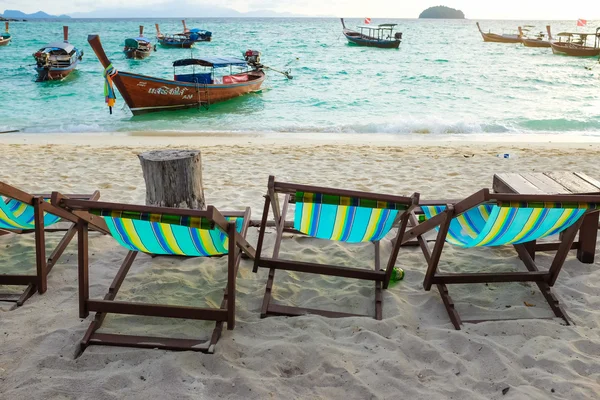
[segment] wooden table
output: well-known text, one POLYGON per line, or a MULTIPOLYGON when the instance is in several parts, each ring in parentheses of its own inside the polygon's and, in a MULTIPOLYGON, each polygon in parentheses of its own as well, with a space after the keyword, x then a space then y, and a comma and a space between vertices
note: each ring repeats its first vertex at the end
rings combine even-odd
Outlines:
MULTIPOLYGON (((498 193, 537 194, 600 194, 600 181, 590 177, 583 173, 563 172, 536 173, 511 173, 495 174, 493 180, 493 190, 498 193)), ((577 258, 584 263, 593 263, 594 259, 600 213, 594 213, 585 217, 579 232, 579 240, 573 244, 573 249, 577 249, 577 258)), ((551 250, 550 246, 545 249, 551 250)))

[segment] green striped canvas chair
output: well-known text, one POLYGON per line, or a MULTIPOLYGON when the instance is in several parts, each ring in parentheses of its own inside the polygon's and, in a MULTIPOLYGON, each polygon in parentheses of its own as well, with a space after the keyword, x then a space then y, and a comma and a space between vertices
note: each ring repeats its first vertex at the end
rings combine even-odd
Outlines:
POLYGON ((86 318, 90 311, 96 312, 94 320, 90 325, 81 342, 79 355, 90 345, 105 345, 199 351, 212 354, 221 334, 224 321, 230 331, 235 326, 235 292, 236 278, 242 252, 254 259, 254 250, 245 239, 250 220, 250 209, 240 212, 219 212, 214 206, 209 206, 206 211, 75 200, 56 194, 52 201, 72 212, 101 217, 110 235, 128 252, 103 300, 89 299, 89 287, 87 235, 87 221, 81 220, 78 224, 79 246, 79 312, 81 318, 86 318), (227 285, 220 308, 206 308, 143 303, 116 300, 117 293, 136 257, 140 252, 153 256, 216 257, 227 257, 227 285), (107 313, 215 321, 216 325, 210 338, 206 340, 114 334, 97 332, 101 326, 107 313))
MULTIPOLYGON (((42 295, 47 289, 47 276, 76 233, 76 229, 73 223, 69 228, 57 228, 56 224, 62 220, 73 220, 73 216, 63 210, 57 209, 50 204, 48 195, 31 195, 5 183, 0 182, 0 236, 11 234, 24 234, 33 233, 35 238, 36 264, 36 273, 19 275, 13 274, 0 274, 0 286, 25 286, 25 291, 18 293, 0 293, 0 301, 14 302, 17 306, 21 306, 36 290, 42 295), (45 233, 66 231, 65 235, 47 259, 46 255, 45 233)), ((96 200, 101 196, 97 191, 89 195, 71 195, 81 199, 96 200)))
POLYGON ((268 191, 266 197, 253 272, 257 272, 259 267, 269 268, 269 273, 260 317, 272 315, 296 316, 306 314, 315 314, 330 317, 365 316, 361 315, 289 306, 272 303, 271 296, 276 269, 375 281, 375 319, 382 320, 382 290, 387 288, 394 269, 401 241, 396 240, 384 270, 380 268, 379 243, 393 228, 397 227, 396 239, 402 238, 407 225, 410 212, 418 202, 418 194, 408 197, 395 196, 278 182, 271 176, 268 183, 268 191), (279 258, 279 252, 284 231, 291 231, 320 239, 349 243, 373 242, 375 251, 374 269, 357 268, 295 261, 279 258), (277 234, 271 259, 261 255, 270 207, 273 212, 277 234), (295 204, 294 220, 291 225, 285 221, 289 203, 295 204), (279 195, 284 195, 284 200, 281 208, 279 195))
POLYGON ((428 202, 420 205, 421 222, 415 212, 410 216, 411 222, 415 226, 406 232, 403 242, 417 238, 428 264, 428 268, 424 280, 424 290, 430 290, 433 284, 437 286, 454 327, 459 330, 462 322, 483 322, 461 320, 447 289, 448 284, 490 283, 505 282, 535 282, 548 302, 556 316, 565 320, 569 325, 569 318, 551 291, 569 251, 572 249, 575 238, 585 216, 590 213, 598 212, 600 207, 600 195, 546 195, 490 194, 489 190, 485 189, 455 204, 428 202), (480 273, 438 273, 438 265, 445 242, 461 248, 489 247, 513 245, 528 272, 480 273), (560 233, 560 240, 554 260, 547 271, 540 270, 534 261, 536 250, 549 250, 555 247, 535 241, 560 233), (421 235, 433 229, 437 230, 437 237, 432 251, 421 235))

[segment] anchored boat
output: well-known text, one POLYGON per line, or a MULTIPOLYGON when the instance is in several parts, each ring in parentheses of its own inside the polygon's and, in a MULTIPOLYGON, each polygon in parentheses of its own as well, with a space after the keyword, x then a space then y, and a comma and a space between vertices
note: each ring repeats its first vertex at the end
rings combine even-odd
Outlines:
POLYGON ((398 48, 401 42, 402 36, 401 32, 394 32, 394 29, 398 24, 382 24, 375 26, 371 26, 367 25, 363 26, 359 26, 360 32, 353 31, 346 28, 343 17, 341 21, 343 28, 343 33, 349 42, 360 46, 364 46, 382 48, 398 48))
POLYGON ((258 90, 265 79, 265 74, 260 59, 260 52, 248 50, 243 59, 216 57, 204 58, 192 58, 175 61, 173 64, 174 68, 185 67, 191 67, 191 73, 175 73, 173 80, 159 78, 121 71, 117 71, 112 65, 105 53, 98 35, 88 35, 88 41, 105 70, 104 74, 106 81, 107 103, 111 108, 114 104, 114 91, 111 86, 113 82, 134 115, 138 115, 151 112, 201 107, 207 108, 211 104, 231 99, 258 90), (229 69, 229 74, 219 75, 215 74, 215 69, 229 69), (234 69, 242 71, 234 73, 234 69))
POLYGON ((194 45, 195 41, 193 40, 184 33, 181 33, 170 35, 163 34, 160 30, 158 22, 155 25, 157 34, 156 38, 161 46, 173 48, 190 48, 194 45))
POLYGON ((187 28, 185 20, 182 20, 184 30, 181 35, 185 35, 189 39, 195 42, 208 42, 212 40, 212 32, 206 30, 195 28, 189 29, 187 28))
POLYGON ((11 40, 11 35, 9 32, 9 23, 7 20, 5 23, 5 32, 1 33, 0 36, 0 46, 5 46, 9 44, 11 40))
POLYGON ((497 34, 489 32, 487 33, 483 32, 480 26, 479 22, 477 22, 476 25, 484 41, 484 42, 505 43, 521 43, 521 34, 497 34))
POLYGON ((551 46, 554 54, 581 57, 593 57, 600 56, 600 28, 597 28, 595 33, 569 32, 562 32, 558 34, 559 40, 551 42, 551 46), (587 45, 588 39, 591 36, 595 37, 593 46, 587 45))
POLYGON ((83 56, 83 52, 74 47, 72 44, 68 43, 68 26, 63 26, 64 42, 56 42, 50 43, 44 46, 33 55, 36 61, 36 65, 35 69, 38 74, 37 81, 56 80, 63 79, 73 71, 81 60, 83 56))
POLYGON ((525 29, 521 27, 518 28, 521 36, 521 40, 524 46, 528 47, 545 48, 550 48, 553 40, 551 29, 550 25, 546 26, 547 34, 541 32, 534 36, 525 36, 525 29))
POLYGON ((125 45, 123 50, 127 59, 143 59, 149 57, 155 49, 148 38, 143 37, 144 26, 139 26, 139 37, 135 38, 129 38, 125 40, 125 45))

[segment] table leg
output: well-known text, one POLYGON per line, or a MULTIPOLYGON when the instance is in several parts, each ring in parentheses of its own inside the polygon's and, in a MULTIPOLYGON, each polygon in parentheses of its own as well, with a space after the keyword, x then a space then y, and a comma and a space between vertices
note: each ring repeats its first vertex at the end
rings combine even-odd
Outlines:
POLYGON ((597 236, 600 213, 595 212, 586 216, 581 226, 579 233, 579 246, 577 252, 577 259, 583 263, 591 264, 594 263, 597 236))

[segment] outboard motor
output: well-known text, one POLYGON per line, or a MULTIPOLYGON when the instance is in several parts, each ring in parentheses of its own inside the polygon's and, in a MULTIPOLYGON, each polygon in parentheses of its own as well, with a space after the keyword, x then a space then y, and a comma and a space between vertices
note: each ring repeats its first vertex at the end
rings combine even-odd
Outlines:
POLYGON ((402 33, 400 32, 396 32, 394 36, 396 40, 401 40, 402 38, 402 33))
POLYGON ((248 64, 258 68, 262 66, 260 62, 260 58, 261 54, 259 51, 253 50, 247 50, 244 55, 245 60, 248 64))

